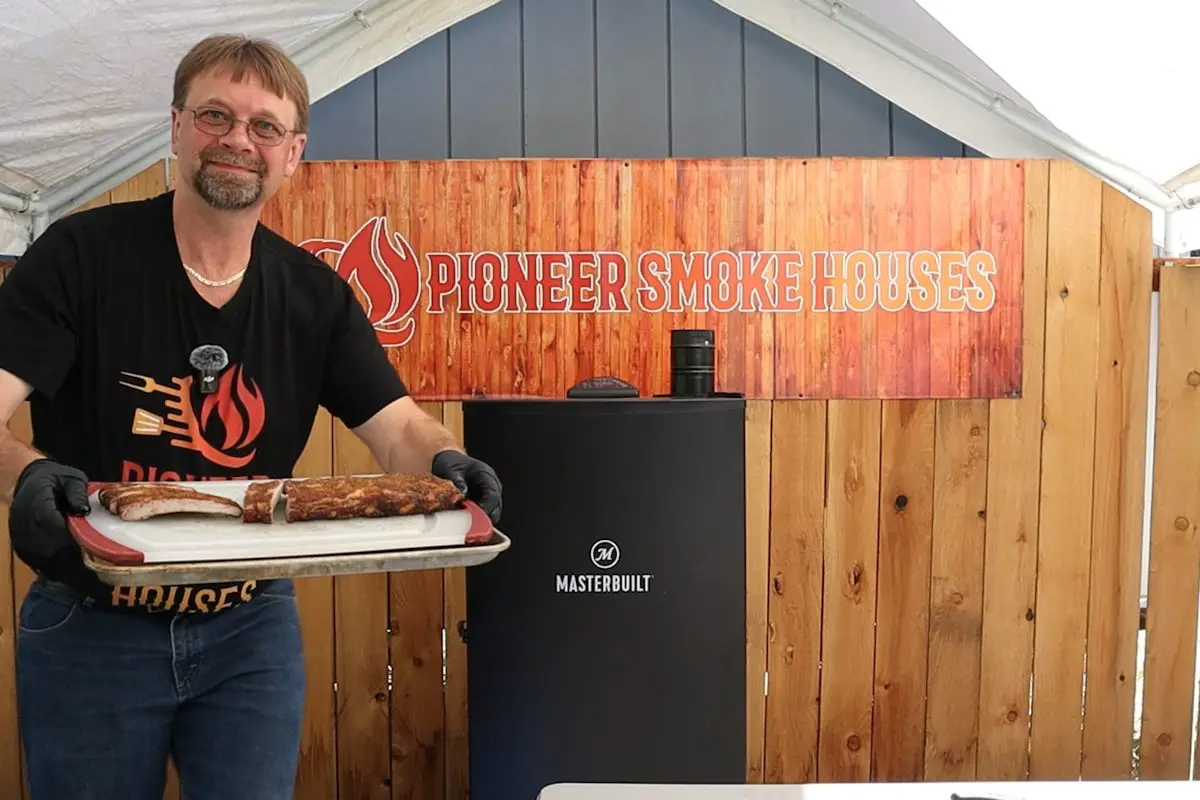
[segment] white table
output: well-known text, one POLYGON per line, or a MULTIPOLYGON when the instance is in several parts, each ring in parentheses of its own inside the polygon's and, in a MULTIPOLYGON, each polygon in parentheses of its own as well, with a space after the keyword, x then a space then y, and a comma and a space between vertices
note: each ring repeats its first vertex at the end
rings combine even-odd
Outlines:
POLYGON ((536 800, 951 800, 952 793, 967 800, 1200 800, 1200 781, 1018 781, 1001 782, 835 783, 795 785, 699 785, 597 784, 561 783, 544 787, 536 800))

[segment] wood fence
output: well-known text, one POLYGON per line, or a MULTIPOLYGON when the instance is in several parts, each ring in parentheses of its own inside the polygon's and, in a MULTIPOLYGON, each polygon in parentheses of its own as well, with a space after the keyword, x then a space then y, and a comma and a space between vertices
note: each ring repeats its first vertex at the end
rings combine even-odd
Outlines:
MULTIPOLYGON (((1023 397, 1003 400, 751 401, 747 409, 747 778, 748 782, 1188 778, 1198 758, 1193 720, 1200 560, 1200 345, 1200 271, 1189 262, 1153 264, 1149 212, 1071 163, 1030 161, 1027 165, 1023 397), (1145 492, 1152 283, 1161 283, 1152 494, 1145 492), (1148 601, 1140 608, 1144 510, 1152 509, 1148 601)), ((465 616, 464 575, 451 571, 298 580, 309 674, 308 706, 297 797, 313 800, 468 797, 466 653, 456 630, 465 616)), ((2 547, 0 581, 0 635, 0 793, 18 798, 21 784, 13 686, 13 618, 31 577, 2 547)), ((345 429, 321 413, 296 474, 311 475, 375 469, 370 455, 345 429)), ((167 170, 160 164, 93 203, 155 194, 168 185, 167 170)), ((449 401, 425 406, 453 431, 461 433, 461 404, 449 401)), ((28 437, 28 417, 22 411, 15 428, 28 437)))

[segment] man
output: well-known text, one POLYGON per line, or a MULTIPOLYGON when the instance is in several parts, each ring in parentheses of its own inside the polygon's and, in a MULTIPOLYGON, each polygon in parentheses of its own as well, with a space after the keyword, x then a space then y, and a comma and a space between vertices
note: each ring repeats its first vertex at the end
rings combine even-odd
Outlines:
POLYGON ((112 588, 85 568, 65 526, 64 513, 87 514, 86 481, 289 476, 307 441, 318 405, 326 408, 364 441, 385 470, 430 472, 455 481, 497 521, 501 486, 490 466, 467 456, 446 429, 418 409, 386 357, 350 287, 323 263, 259 224, 261 207, 295 171, 305 143, 309 96, 303 75, 284 54, 268 42, 221 35, 203 40, 181 60, 175 78, 171 135, 178 166, 177 189, 156 198, 84 211, 59 219, 34 242, 0 287, 0 498, 10 506, 10 534, 16 554, 40 574, 21 607, 17 644, 18 709, 32 799, 159 800, 169 753, 174 756, 185 796, 192 800, 290 800, 298 758, 305 687, 304 660, 293 590, 290 581, 250 581, 229 586, 112 588), (189 356, 204 344, 223 348, 228 362, 213 393, 202 394, 189 356), (16 441, 7 425, 24 399, 31 400, 35 450, 16 441), (172 407, 188 423, 169 424, 172 407))

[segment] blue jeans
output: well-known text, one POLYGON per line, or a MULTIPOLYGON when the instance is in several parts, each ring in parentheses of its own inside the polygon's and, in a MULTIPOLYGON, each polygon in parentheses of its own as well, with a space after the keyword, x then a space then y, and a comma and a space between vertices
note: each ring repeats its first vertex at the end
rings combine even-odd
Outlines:
POLYGON ((305 693, 305 669, 298 610, 291 581, 277 581, 249 603, 208 616, 104 609, 64 588, 38 579, 22 603, 16 643, 18 713, 31 800, 162 800, 169 754, 174 757, 184 800, 292 800, 299 754, 305 693))

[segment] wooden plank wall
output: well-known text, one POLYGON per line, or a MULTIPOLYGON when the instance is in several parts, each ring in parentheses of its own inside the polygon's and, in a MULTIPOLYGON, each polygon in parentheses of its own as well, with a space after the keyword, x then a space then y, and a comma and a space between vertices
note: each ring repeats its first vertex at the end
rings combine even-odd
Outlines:
MULTIPOLYGON (((1018 400, 752 401, 747 408, 747 701, 747 781, 754 782, 983 779, 1186 778, 1194 760, 1192 720, 1200 563, 1200 458, 1192 444, 1200 433, 1200 324, 1188 310, 1200 304, 1200 269, 1163 267, 1153 496, 1143 498, 1152 258, 1148 212, 1068 162, 1028 162, 1025 273, 1024 396, 1018 400), (1147 500, 1153 509, 1141 745, 1134 759, 1142 515, 1147 500)), ((466 653, 457 631, 466 609, 462 571, 299 580, 310 689, 296 798, 467 798, 466 653)), ((15 616, 31 576, 2 547, 0 622, 0 669, 0 790, 17 798, 21 771, 12 685, 15 616)), ((369 453, 341 425, 322 412, 297 471, 302 476, 376 468, 369 453)), ((91 204, 154 194, 168 184, 167 170, 160 164, 91 204)), ((460 434, 461 403, 427 404, 426 409, 460 434)), ((22 410, 14 428, 28 437, 28 415, 22 410)))

